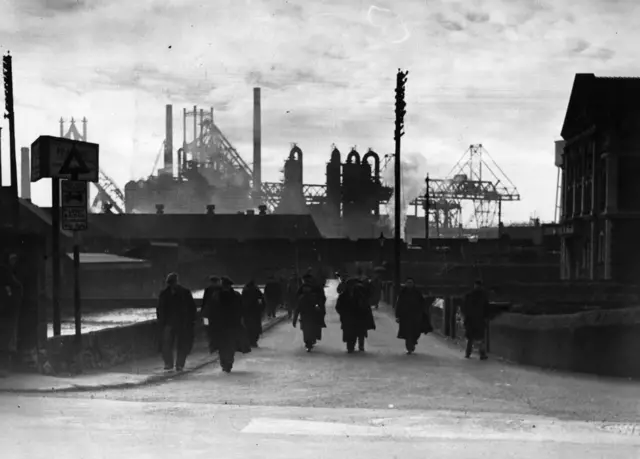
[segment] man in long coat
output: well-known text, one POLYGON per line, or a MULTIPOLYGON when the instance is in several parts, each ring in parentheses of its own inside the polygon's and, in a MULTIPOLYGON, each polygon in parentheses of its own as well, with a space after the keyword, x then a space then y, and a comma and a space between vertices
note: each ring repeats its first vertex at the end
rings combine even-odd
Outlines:
POLYGON ((407 354, 412 354, 424 329, 424 318, 426 307, 426 303, 422 293, 416 286, 413 279, 408 278, 405 283, 398 296, 395 309, 396 321, 399 325, 397 338, 404 340, 407 354))
POLYGON ((473 348, 474 342, 478 342, 479 348, 480 360, 487 360, 486 346, 485 342, 486 324, 489 311, 489 306, 488 297, 483 287, 482 282, 478 280, 474 284, 473 290, 466 295, 463 303, 461 309, 463 316, 466 337, 467 341, 466 346, 465 357, 470 358, 473 348))
POLYGON ((215 307, 214 303, 218 300, 218 294, 221 289, 221 281, 220 277, 211 275, 209 279, 209 285, 205 290, 203 294, 201 309, 201 315, 204 321, 206 329, 210 353, 213 353, 217 351, 213 330, 211 312, 215 307))
POLYGON ((324 293, 324 289, 319 289, 310 275, 305 275, 303 279, 303 283, 298 292, 298 300, 296 310, 294 311, 292 323, 295 328, 299 317, 303 334, 303 340, 308 353, 310 352, 316 344, 322 337, 322 328, 326 327, 324 320, 326 298, 324 293))
POLYGON ((244 287, 242 292, 243 314, 243 320, 251 347, 258 347, 258 342, 259 338, 262 333, 262 318, 265 308, 264 296, 252 278, 244 287))
POLYGON ((295 310, 297 302, 297 293, 301 285, 300 279, 296 273, 293 273, 289 280, 287 284, 286 297, 286 301, 285 299, 287 310, 288 318, 291 319, 293 315, 293 311, 295 310))
POLYGON ((241 294, 237 292, 233 289, 233 281, 226 277, 222 277, 222 289, 218 294, 218 300, 213 303, 213 307, 211 312, 213 332, 215 339, 215 344, 218 350, 220 366, 224 372, 229 373, 232 369, 235 359, 235 352, 240 351, 246 353, 251 351, 250 347, 243 345, 246 338, 246 332, 243 326, 243 307, 241 294))
POLYGON ((196 304, 190 291, 178 283, 178 274, 170 273, 166 280, 166 286, 160 294, 157 310, 157 319, 162 335, 162 352, 165 370, 172 370, 174 365, 174 348, 176 349, 175 362, 175 368, 178 372, 183 370, 188 355, 192 349, 194 338, 194 330, 197 311, 196 304))
POLYGON ((353 353, 357 341, 360 352, 365 350, 365 340, 368 336, 368 330, 375 330, 375 321, 370 307, 365 289, 357 279, 350 279, 347 283, 346 289, 339 296, 336 305, 336 310, 340 316, 341 326, 343 333, 343 342, 346 343, 348 353, 353 353))
POLYGON ((267 317, 272 318, 276 318, 276 312, 278 307, 282 302, 282 287, 280 282, 272 275, 270 275, 266 283, 264 291, 264 296, 266 303, 267 317))

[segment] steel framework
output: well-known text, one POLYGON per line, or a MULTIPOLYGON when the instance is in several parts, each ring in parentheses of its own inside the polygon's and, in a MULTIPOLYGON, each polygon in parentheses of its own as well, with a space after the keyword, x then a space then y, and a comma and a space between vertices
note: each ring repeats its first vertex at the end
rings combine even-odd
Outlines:
POLYGON ((424 208, 427 194, 429 198, 429 214, 433 215, 435 226, 444 228, 458 226, 462 221, 463 201, 471 201, 473 208, 467 226, 479 228, 495 226, 502 221, 502 201, 520 201, 520 195, 516 187, 480 143, 469 147, 445 179, 429 179, 429 190, 424 190, 420 197, 410 202, 415 209, 416 216, 419 207, 424 208))

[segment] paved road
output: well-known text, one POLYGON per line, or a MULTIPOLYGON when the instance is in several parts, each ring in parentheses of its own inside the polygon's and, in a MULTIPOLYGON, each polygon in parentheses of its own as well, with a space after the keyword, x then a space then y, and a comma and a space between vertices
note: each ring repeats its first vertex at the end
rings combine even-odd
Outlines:
POLYGON ((330 309, 325 336, 314 352, 308 355, 302 347, 301 332, 285 323, 263 338, 261 348, 239 359, 230 376, 212 366, 164 385, 129 390, 36 397, 0 397, 0 432, 12 434, 0 437, 0 450, 9 457, 50 457, 50 450, 38 455, 35 448, 45 444, 56 450, 56 457, 112 457, 117 454, 129 457, 168 457, 180 453, 185 457, 271 457, 275 458, 382 457, 424 458, 431 452, 439 457, 477 458, 484 457, 608 457, 640 458, 640 438, 640 384, 627 381, 551 373, 491 361, 463 360, 461 351, 433 337, 422 338, 417 355, 405 356, 402 342, 395 339, 396 323, 383 311, 376 312, 378 330, 372 333, 367 353, 347 355, 342 344, 337 315, 330 309), (77 441, 77 451, 85 451, 85 456, 72 455, 71 441, 77 441))

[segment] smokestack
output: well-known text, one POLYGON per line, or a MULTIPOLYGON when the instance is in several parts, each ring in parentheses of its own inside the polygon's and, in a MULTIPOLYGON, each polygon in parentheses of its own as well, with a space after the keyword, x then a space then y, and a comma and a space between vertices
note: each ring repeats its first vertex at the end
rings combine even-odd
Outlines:
POLYGON ((173 133, 172 120, 173 122, 172 113, 172 105, 167 103, 166 108, 165 146, 164 155, 164 163, 165 173, 171 174, 173 177, 173 133))
POLYGON ((261 204, 261 125, 261 111, 260 88, 256 87, 253 91, 254 95, 253 128, 253 189, 254 195, 259 204, 261 204))
POLYGON ((26 200, 31 200, 31 190, 30 185, 31 181, 30 172, 30 149, 27 147, 22 147, 21 150, 21 197, 26 200))

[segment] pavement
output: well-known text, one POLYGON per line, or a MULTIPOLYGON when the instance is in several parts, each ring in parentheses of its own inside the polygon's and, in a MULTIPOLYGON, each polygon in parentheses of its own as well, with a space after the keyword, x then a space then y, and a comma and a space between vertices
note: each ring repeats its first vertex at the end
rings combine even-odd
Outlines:
MULTIPOLYGON (((205 338, 197 339, 183 372, 168 372, 164 370, 162 359, 159 354, 141 359, 136 359, 121 365, 115 366, 105 370, 96 370, 88 371, 83 374, 70 376, 51 376, 34 373, 14 373, 0 378, 0 393, 27 393, 70 392, 129 388, 137 386, 156 384, 182 377, 218 361, 217 353, 210 354, 205 338)), ((286 313, 279 312, 278 316, 274 319, 268 319, 263 322, 263 331, 268 330, 286 319, 286 313)))
MULTIPOLYGON (((415 355, 406 355, 393 318, 383 309, 375 311, 377 330, 371 332, 365 353, 346 354, 337 317, 330 301, 324 337, 311 354, 304 351, 301 332, 286 321, 263 336, 259 348, 247 355, 238 355, 233 371, 226 375, 216 366, 208 365, 177 379, 129 388, 42 394, 0 394, 0 433, 2 457, 49 458, 53 450, 58 458, 72 457, 97 458, 119 456, 149 458, 177 457, 274 458, 401 457, 405 459, 431 457, 446 458, 536 458, 540 457, 623 458, 640 459, 640 385, 633 381, 545 371, 492 360, 464 359, 461 348, 432 334, 422 338, 415 355)), ((330 285, 327 294, 334 294, 335 286, 330 285)))

